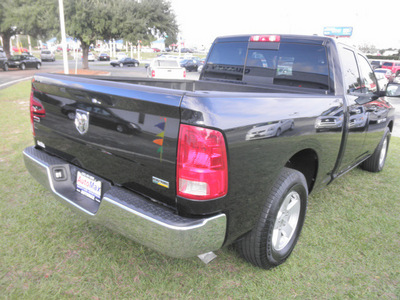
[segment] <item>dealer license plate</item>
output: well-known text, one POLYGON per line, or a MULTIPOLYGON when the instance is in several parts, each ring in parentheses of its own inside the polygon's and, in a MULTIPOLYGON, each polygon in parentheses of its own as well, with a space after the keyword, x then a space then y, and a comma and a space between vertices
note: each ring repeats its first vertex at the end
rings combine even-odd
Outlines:
POLYGON ((95 179, 94 177, 83 172, 78 171, 77 174, 76 190, 82 194, 83 195, 95 201, 100 202, 101 196, 102 185, 101 181, 95 179))

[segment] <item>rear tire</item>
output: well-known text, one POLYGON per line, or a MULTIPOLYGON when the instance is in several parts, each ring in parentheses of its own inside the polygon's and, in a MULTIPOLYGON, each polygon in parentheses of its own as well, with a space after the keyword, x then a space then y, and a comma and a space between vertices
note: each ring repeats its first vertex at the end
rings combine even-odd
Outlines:
POLYGON ((386 128, 382 139, 375 150, 373 154, 366 160, 361 164, 361 168, 367 171, 374 172, 379 172, 383 170, 385 163, 391 135, 389 128, 386 128))
POLYGON ((268 196, 258 221, 253 229, 236 243, 239 253, 250 263, 261 268, 268 269, 280 265, 289 257, 295 246, 299 237, 305 218, 307 205, 308 191, 306 180, 303 174, 296 170, 287 168, 283 168, 272 188, 271 192, 268 196))

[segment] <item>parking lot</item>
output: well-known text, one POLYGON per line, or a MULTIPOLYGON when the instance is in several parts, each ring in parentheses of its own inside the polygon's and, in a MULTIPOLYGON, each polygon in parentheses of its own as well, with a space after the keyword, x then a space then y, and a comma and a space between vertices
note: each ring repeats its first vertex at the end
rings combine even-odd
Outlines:
MULTIPOLYGON (((42 62, 41 70, 33 69, 28 69, 24 70, 16 69, 10 69, 6 72, 0 69, 0 89, 22 80, 30 79, 34 74, 41 73, 54 73, 63 72, 63 64, 62 60, 57 60, 54 62, 42 62)), ((147 77, 147 72, 144 66, 149 61, 143 60, 139 67, 112 67, 108 61, 101 61, 89 62, 89 69, 96 71, 103 71, 105 75, 112 76, 137 77, 147 77)), ((69 70, 70 74, 75 74, 75 69, 82 69, 82 64, 80 60, 77 62, 70 60, 69 63, 69 70)), ((199 76, 199 72, 187 72, 187 79, 192 80, 197 80, 199 76)))

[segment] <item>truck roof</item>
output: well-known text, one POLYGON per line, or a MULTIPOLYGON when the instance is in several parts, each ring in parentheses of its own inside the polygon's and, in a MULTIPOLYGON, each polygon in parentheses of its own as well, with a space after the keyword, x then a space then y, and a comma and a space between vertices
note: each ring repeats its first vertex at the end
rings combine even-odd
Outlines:
MULTIPOLYGON (((285 34, 279 35, 280 34, 276 34, 274 35, 280 36, 280 41, 283 42, 298 42, 312 44, 321 45, 325 43, 329 40, 333 40, 332 38, 323 36, 309 35, 289 35, 285 34)), ((249 39, 253 36, 272 35, 270 34, 249 34, 247 35, 243 35, 225 36, 217 37, 215 40, 216 43, 223 42, 247 42, 251 40, 249 39)))

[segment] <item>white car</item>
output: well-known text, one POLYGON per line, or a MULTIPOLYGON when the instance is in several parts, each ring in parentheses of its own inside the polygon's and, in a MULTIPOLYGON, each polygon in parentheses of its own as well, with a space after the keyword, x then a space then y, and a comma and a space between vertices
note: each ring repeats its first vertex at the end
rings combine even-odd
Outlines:
POLYGON ((385 90, 387 85, 392 77, 392 72, 390 71, 392 70, 379 68, 380 69, 375 69, 374 72, 377 79, 380 90, 385 90))
POLYGON ((127 57, 128 56, 124 53, 122 52, 118 52, 116 56, 117 60, 121 60, 127 57))
POLYGON ((181 67, 179 61, 175 59, 155 58, 147 67, 147 77, 153 78, 164 79, 186 79, 186 69, 181 67))
POLYGON ((40 57, 42 61, 55 61, 55 55, 54 51, 48 50, 41 50, 40 57))
POLYGON ((96 59, 94 54, 90 52, 89 51, 88 57, 88 61, 90 61, 94 62, 96 59))
POLYGON ((276 136, 277 137, 281 135, 283 133, 288 130, 293 130, 294 128, 294 120, 292 119, 288 119, 284 120, 274 121, 263 123, 253 126, 253 128, 247 132, 246 136, 246 140, 251 140, 268 138, 276 136))

